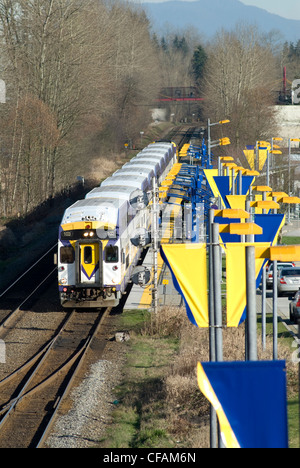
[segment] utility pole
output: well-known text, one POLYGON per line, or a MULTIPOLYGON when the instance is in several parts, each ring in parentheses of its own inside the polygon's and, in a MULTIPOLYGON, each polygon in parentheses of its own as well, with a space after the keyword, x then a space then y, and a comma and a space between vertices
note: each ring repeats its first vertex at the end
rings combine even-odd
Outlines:
MULTIPOLYGON (((214 301, 214 288, 213 265, 213 234, 214 214, 214 210, 210 208, 209 215, 208 237, 209 259, 209 333, 210 355, 210 362, 215 362, 216 360, 215 328, 214 301)), ((210 409, 210 448, 217 449, 218 440, 217 433, 218 432, 217 425, 217 417, 216 412, 213 406, 211 404, 210 409)))
POLYGON ((255 246, 246 246, 246 273, 247 295, 247 336, 248 334, 247 343, 248 350, 247 355, 247 360, 252 361, 257 361, 257 325, 256 302, 256 286, 255 263, 255 246))
POLYGON ((277 360, 278 358, 278 314, 277 310, 278 306, 278 286, 277 281, 278 277, 277 260, 274 260, 273 263, 273 360, 277 360))
POLYGON ((212 226, 213 255, 213 277, 214 307, 215 325, 214 323, 215 331, 215 357, 217 362, 223 362, 223 344, 222 321, 222 313, 221 290, 220 274, 221 270, 220 254, 219 233, 219 224, 215 223, 212 226))
POLYGON ((159 205, 158 207, 159 199, 159 195, 155 176, 153 178, 152 193, 152 226, 153 248, 153 280, 152 301, 152 305, 154 313, 157 314, 158 310, 158 215, 159 205))

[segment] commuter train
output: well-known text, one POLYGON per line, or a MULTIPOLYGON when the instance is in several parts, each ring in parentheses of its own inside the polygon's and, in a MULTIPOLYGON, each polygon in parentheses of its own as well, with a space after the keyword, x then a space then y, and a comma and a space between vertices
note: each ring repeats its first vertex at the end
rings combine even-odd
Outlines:
POLYGON ((85 200, 79 200, 65 211, 59 230, 58 251, 58 279, 60 300, 63 308, 97 308, 117 305, 125 291, 133 271, 141 256, 142 244, 132 242, 137 232, 148 230, 151 222, 149 209, 136 210, 140 195, 151 190, 154 176, 158 184, 163 181, 176 161, 176 145, 171 142, 158 142, 151 144, 130 161, 86 195, 85 200))

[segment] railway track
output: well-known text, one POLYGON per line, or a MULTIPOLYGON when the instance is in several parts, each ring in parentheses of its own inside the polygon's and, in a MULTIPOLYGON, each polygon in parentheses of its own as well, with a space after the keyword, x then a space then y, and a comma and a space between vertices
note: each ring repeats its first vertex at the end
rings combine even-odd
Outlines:
MULTIPOLYGON (((57 412, 68 393, 97 333, 110 310, 71 312, 62 310, 59 304, 57 291, 56 270, 53 266, 53 254, 54 246, 37 262, 1 294, 0 317, 0 338, 6 347, 6 362, 0 365, 0 448, 19 448, 42 447, 55 420, 57 412)), ((98 352, 105 348, 106 338, 96 344, 98 352)))
POLYGON ((42 255, 38 260, 13 282, 10 286, 0 293, 0 338, 2 338, 6 328, 10 326, 14 323, 18 316, 22 316, 22 309, 29 306, 55 278, 57 269, 53 267, 53 255, 57 247, 56 243, 42 255))
MULTIPOLYGON (((71 312, 53 338, 35 355, 26 363, 0 382, 1 399, 0 410, 0 448, 19 448, 42 447, 53 424, 60 406, 72 386, 75 377, 80 370, 83 360, 100 328, 102 323, 111 311, 107 309, 103 311, 85 313, 71 312)), ((101 346, 105 348, 105 339, 101 346)))
POLYGON ((179 151, 185 143, 189 142, 193 135, 196 129, 196 127, 190 127, 185 124, 172 130, 164 139, 164 140, 169 141, 173 141, 175 142, 177 146, 179 151))
MULTIPOLYGON (((101 359, 101 353, 105 347, 110 327, 108 317, 111 310, 71 312, 62 310, 58 298, 56 276, 56 268, 53 268, 53 253, 58 246, 54 245, 30 268, 8 288, 0 294, 0 340, 6 341, 6 363, 0 366, 0 448, 19 448, 42 447, 54 423, 56 416, 72 386, 81 379, 79 375, 82 364, 89 361, 88 356, 96 336, 97 360, 101 359)), ((171 138, 179 147, 188 141, 194 130, 183 126, 171 138)))

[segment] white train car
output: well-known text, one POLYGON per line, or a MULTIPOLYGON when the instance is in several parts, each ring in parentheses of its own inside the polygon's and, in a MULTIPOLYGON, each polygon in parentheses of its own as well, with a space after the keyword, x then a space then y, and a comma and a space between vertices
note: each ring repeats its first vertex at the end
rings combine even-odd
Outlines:
POLYGON ((126 166, 128 167, 123 167, 113 173, 112 177, 119 176, 123 177, 125 180, 127 176, 144 176, 148 183, 149 187, 152 187, 152 180, 154 176, 154 172, 153 169, 149 169, 138 167, 131 166, 131 167, 126 166))
POLYGON ((138 162, 142 161, 146 161, 159 162, 161 171, 160 180, 161 181, 163 181, 169 172, 172 166, 173 165, 168 162, 167 158, 161 156, 155 153, 151 153, 147 154, 139 153, 132 161, 138 162))
POLYGON ((103 187, 111 186, 115 185, 128 187, 132 187, 132 190, 137 189, 141 190, 145 192, 151 188, 148 181, 145 177, 146 176, 132 175, 123 176, 121 175, 115 175, 117 176, 110 177, 103 181, 100 186, 103 187))
POLYGON ((95 188, 87 194, 85 198, 87 199, 94 198, 114 198, 127 200, 129 203, 132 193, 133 195, 136 190, 137 189, 131 187, 121 186, 117 184, 116 184, 112 186, 97 187, 95 188))
POLYGON ((133 269, 136 265, 141 255, 141 248, 134 246, 130 240, 138 228, 144 228, 149 221, 139 212, 135 212, 130 205, 127 197, 109 198, 102 193, 103 197, 87 198, 76 203, 66 211, 61 226, 59 240, 58 276, 60 300, 63 307, 68 308, 97 308, 117 305, 128 284, 133 269))
POLYGON ((133 160, 124 164, 123 169, 131 168, 131 167, 143 169, 144 168, 150 170, 152 170, 157 181, 159 181, 160 178, 162 174, 160 166, 160 163, 157 161, 150 161, 146 159, 144 160, 133 160))
POLYGON ((134 268, 140 259, 142 251, 142 246, 132 241, 135 237, 137 232, 147 231, 151 223, 150 211, 146 209, 140 210, 136 209, 134 194, 138 191, 145 192, 152 187, 152 180, 154 176, 160 181, 167 169, 171 169, 173 159, 172 155, 167 165, 166 154, 159 153, 159 157, 149 156, 148 162, 144 156, 123 167, 102 183, 100 187, 96 187, 87 194, 85 200, 79 200, 65 211, 59 231, 58 250, 58 277, 60 301, 64 308, 97 308, 117 305, 126 289, 134 268))
POLYGON ((171 161, 172 159, 174 164, 176 162, 176 158, 177 150, 176 146, 174 143, 166 142, 157 142, 155 143, 149 144, 149 145, 141 151, 144 153, 154 151, 158 151, 162 152, 163 151, 167 153, 170 159, 171 161))

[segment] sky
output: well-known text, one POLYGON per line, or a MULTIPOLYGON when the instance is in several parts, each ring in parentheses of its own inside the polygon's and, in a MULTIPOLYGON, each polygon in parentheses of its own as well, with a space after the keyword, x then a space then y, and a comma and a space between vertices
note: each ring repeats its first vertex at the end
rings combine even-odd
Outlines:
MULTIPOLYGON (((295 19, 300 20, 300 0, 239 0, 246 5, 256 6, 257 7, 262 8, 270 12, 289 19, 295 19)), ((166 0, 133 0, 139 3, 150 2, 155 2, 168 1, 166 0)), ((193 0, 186 0, 191 1, 193 0)))
POLYGON ((300 20, 300 0, 240 0, 243 4, 259 7, 264 9, 272 13, 277 14, 283 17, 290 19, 295 19, 300 20))

